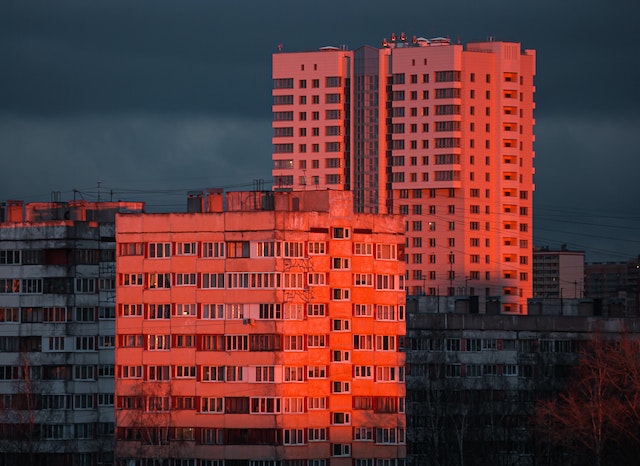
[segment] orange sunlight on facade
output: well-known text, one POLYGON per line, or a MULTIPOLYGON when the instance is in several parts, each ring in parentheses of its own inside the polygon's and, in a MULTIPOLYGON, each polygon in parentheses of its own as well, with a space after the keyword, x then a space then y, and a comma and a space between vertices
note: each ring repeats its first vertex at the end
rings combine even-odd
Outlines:
POLYGON ((521 51, 519 43, 492 41, 468 44, 466 48, 443 38, 409 40, 393 36, 378 49, 366 45, 350 52, 344 47, 324 47, 318 51, 273 54, 273 187, 297 190, 320 189, 341 189, 353 191, 355 212, 390 213, 406 215, 406 284, 409 295, 442 295, 466 297, 474 304, 471 308, 485 309, 486 303, 499 301, 502 313, 526 313, 526 299, 532 296, 532 239, 533 151, 535 51, 521 51))
POLYGON ((403 219, 395 215, 354 214, 351 193, 325 190, 308 192, 240 192, 223 194, 213 191, 191 201, 199 207, 187 213, 118 215, 117 219, 116 414, 116 456, 120 460, 182 458, 200 466, 336 466, 403 465, 405 456, 405 415, 404 354, 405 316, 403 219))

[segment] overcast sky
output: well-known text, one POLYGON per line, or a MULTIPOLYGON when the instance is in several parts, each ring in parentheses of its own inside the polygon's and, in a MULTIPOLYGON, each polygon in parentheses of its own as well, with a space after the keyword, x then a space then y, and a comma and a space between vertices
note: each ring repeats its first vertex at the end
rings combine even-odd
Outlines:
POLYGON ((244 0, 229 1, 207 0, 1 0, 0 13, 0 200, 47 201, 56 190, 64 200, 80 197, 91 200, 108 198, 147 201, 150 210, 182 210, 187 191, 210 187, 251 190, 255 178, 271 183, 271 56, 281 43, 286 51, 313 50, 325 45, 376 46, 393 32, 428 37, 447 36, 464 44, 489 38, 520 42, 523 48, 537 49, 536 106, 536 180, 534 233, 536 244, 585 250, 589 261, 624 260, 640 254, 640 144, 640 28, 637 24, 640 3, 631 1, 559 0, 459 0, 452 2, 357 0, 244 0))

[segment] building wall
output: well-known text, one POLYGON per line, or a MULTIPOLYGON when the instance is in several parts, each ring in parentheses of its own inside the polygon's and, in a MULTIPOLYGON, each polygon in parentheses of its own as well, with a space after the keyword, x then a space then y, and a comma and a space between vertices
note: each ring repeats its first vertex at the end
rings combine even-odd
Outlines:
POLYGON ((113 464, 114 399, 115 291, 115 211, 142 211, 141 203, 91 203, 82 201, 26 204, 11 200, 3 210, 0 225, 0 408, 0 447, 4 464, 45 464, 50 465, 113 464))
POLYGON ((585 265, 585 296, 603 302, 603 311, 619 315, 623 308, 626 315, 637 315, 640 311, 640 257, 623 262, 589 263, 585 265))
POLYGON ((315 187, 353 190, 356 212, 390 212, 406 215, 407 246, 407 292, 412 295, 480 295, 483 307, 486 300, 500 300, 502 313, 525 313, 526 299, 532 296, 532 232, 534 92, 535 51, 520 51, 520 43, 494 42, 473 43, 464 48, 445 39, 417 40, 412 43, 397 40, 380 49, 363 46, 352 53, 342 50, 275 54, 273 59, 274 99, 286 99, 287 104, 274 107, 274 132, 290 126, 287 138, 274 136, 274 163, 287 170, 274 169, 275 186, 306 190, 296 180, 308 176, 308 166, 318 159, 342 157, 342 164, 349 168, 349 177, 334 185, 318 183, 315 187), (337 123, 319 112, 320 122, 303 120, 301 116, 315 111, 311 95, 302 103, 301 94, 319 94, 319 101, 335 91, 322 86, 322 82, 340 83, 344 99, 339 121, 350 130, 339 153, 327 153, 328 146, 317 145, 320 155, 299 150, 314 143, 314 126, 320 134, 337 123), (320 91, 300 87, 302 74, 321 83, 320 91), (292 121, 281 122, 278 111, 289 111, 292 121), (291 184, 281 183, 284 172, 291 184), (292 86, 286 89, 279 87, 285 81, 292 86), (354 62, 352 67, 339 65, 354 62))
POLYGON ((604 341, 619 340, 623 334, 634 340, 638 338, 640 329, 638 319, 589 316, 528 315, 512 316, 426 313, 422 308, 409 307, 407 326, 407 383, 408 465, 425 466, 433 465, 484 464, 514 465, 553 464, 563 456, 549 457, 549 452, 539 448, 534 427, 535 402, 560 391, 564 386, 587 343, 597 337, 604 341))
POLYGON ((584 260, 584 251, 574 251, 562 250, 556 251, 543 248, 534 251, 533 258, 534 298, 555 298, 578 299, 584 297, 584 273, 585 269, 584 260))
POLYGON ((116 384, 117 454, 119 458, 174 458, 212 460, 224 458, 246 464, 253 460, 268 460, 278 464, 302 465, 295 460, 317 459, 317 465, 352 465, 354 460, 383 459, 394 462, 405 457, 404 380, 404 307, 402 247, 402 220, 399 216, 354 214, 350 193, 335 191, 287 193, 227 193, 225 212, 124 215, 117 217, 118 250, 116 384))

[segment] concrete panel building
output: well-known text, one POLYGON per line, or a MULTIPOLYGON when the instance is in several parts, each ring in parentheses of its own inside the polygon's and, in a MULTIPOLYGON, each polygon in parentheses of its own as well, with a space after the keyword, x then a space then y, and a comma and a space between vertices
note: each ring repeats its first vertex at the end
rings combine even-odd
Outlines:
POLYGON ((533 254, 533 290, 535 298, 550 299, 578 299, 584 297, 585 275, 585 251, 572 251, 563 246, 556 250, 545 247, 535 248, 533 254))
POLYGON ((552 398, 567 387, 568 380, 574 375, 573 370, 593 339, 610 342, 619 342, 626 337, 637 343, 640 339, 640 321, 637 317, 595 316, 593 303, 586 300, 565 300, 564 314, 555 313, 561 307, 558 298, 553 306, 550 299, 540 311, 526 315, 473 315, 463 311, 438 312, 431 308, 428 296, 408 299, 407 342, 407 464, 418 466, 479 465, 530 466, 538 464, 574 464, 572 453, 546 450, 542 445, 540 433, 535 430, 536 401, 552 398))
POLYGON ((95 202, 75 201, 25 204, 21 201, 9 201, 0 205, 0 465, 113 465, 114 405, 115 285, 115 212, 142 212, 143 204, 131 202, 95 202))
POLYGON ((163 459, 201 466, 397 466, 405 463, 405 422, 404 351, 405 318, 403 217, 353 212, 351 192, 325 190, 304 192, 247 192, 223 194, 214 190, 190 199, 188 213, 120 215, 117 219, 116 416, 118 465, 138 464, 163 459))

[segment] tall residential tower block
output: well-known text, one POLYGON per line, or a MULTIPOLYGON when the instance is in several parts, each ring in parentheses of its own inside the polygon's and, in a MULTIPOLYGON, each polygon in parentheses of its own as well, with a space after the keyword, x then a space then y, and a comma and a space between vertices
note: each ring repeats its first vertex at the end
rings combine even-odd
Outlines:
POLYGON ((500 303, 501 313, 526 313, 526 299, 532 295, 532 212, 534 141, 534 99, 535 51, 521 49, 519 43, 492 41, 467 44, 466 48, 445 38, 408 38, 403 34, 384 41, 381 48, 366 46, 350 51, 343 47, 327 47, 311 52, 277 53, 273 55, 273 167, 274 189, 311 190, 325 189, 352 190, 355 212, 390 213, 406 215, 406 283, 408 294, 466 296, 481 312, 487 302, 500 303))
POLYGON ((191 199, 189 213, 124 215, 117 217, 116 418, 117 431, 116 456, 121 462, 174 458, 202 466, 241 465, 315 466, 404 465, 405 452, 405 407, 404 363, 405 307, 402 217, 393 215, 353 214, 351 193, 328 190, 315 192, 244 192, 223 194, 215 191, 191 199))

